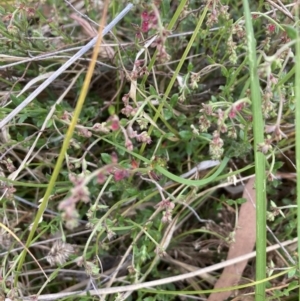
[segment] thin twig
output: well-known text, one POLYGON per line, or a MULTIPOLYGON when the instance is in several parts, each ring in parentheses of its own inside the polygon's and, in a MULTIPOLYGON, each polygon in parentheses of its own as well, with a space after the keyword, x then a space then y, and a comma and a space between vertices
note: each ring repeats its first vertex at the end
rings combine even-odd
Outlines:
POLYGON ((283 8, 274 2, 270 0, 267 0, 267 1, 271 6, 276 8, 289 18, 293 21, 295 21, 294 17, 293 17, 287 9, 285 9, 284 5, 283 8))
POLYGON ((73 6, 72 3, 71 4, 68 0, 64 0, 71 8, 83 18, 86 19, 91 22, 98 27, 99 24, 91 19, 86 15, 82 13, 73 6))

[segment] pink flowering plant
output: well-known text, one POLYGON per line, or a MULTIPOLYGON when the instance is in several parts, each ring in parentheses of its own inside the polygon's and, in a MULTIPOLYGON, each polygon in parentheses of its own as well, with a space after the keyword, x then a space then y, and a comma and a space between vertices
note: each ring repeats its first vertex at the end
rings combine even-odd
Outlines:
MULTIPOLYGON (((297 148, 295 120, 299 109, 298 69, 296 1, 258 1, 251 3, 251 11, 246 12, 245 1, 133 0, 134 6, 103 39, 92 60, 92 49, 76 58, 76 53, 98 34, 99 20, 105 15, 107 25, 125 8, 126 1, 50 1, 3 1, 0 7, 0 125, 0 169, 1 209, 0 252, 1 256, 0 295, 3 300, 55 299, 57 293, 66 300, 73 300, 69 293, 88 291, 89 297, 96 294, 104 297, 102 289, 168 278, 177 274, 186 279, 183 266, 193 270, 224 262, 238 229, 239 211, 244 201, 243 192, 249 178, 255 175, 258 200, 256 219, 259 225, 267 225, 261 217, 268 217, 268 230, 257 234, 258 250, 266 250, 260 238, 267 233, 270 243, 297 238, 296 178, 297 148), (53 75, 74 56, 76 60, 53 80, 53 75), (103 7, 109 2, 107 13, 103 7), (48 82, 48 86, 39 91, 48 82)), ((212 278, 163 284, 158 291, 140 290, 136 292, 125 290, 107 298, 133 300, 176 300, 196 288, 193 299, 199 298, 199 290, 213 290, 217 279, 223 279, 217 270, 212 278)), ((296 272, 267 279, 272 290, 254 295, 284 301, 299 276, 296 272)), ((277 268, 289 270, 296 265, 298 254, 282 250, 268 258, 268 273, 275 273, 277 268)), ((249 261, 242 277, 259 286, 266 280, 253 277, 253 263, 249 261)), ((267 270, 257 255, 258 271, 267 270)), ((237 293, 254 293, 255 288, 250 287, 237 293)), ((255 226, 248 224, 244 231, 255 226)), ((239 279, 232 286, 240 284, 239 279)))

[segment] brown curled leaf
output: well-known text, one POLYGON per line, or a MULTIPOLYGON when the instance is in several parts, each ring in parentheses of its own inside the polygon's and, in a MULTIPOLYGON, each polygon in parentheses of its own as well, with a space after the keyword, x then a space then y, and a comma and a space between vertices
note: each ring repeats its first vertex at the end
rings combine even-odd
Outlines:
MULTIPOLYGON (((255 181, 255 176, 249 180, 244 189, 243 196, 247 201, 241 205, 238 220, 238 224, 237 228, 235 232, 235 241, 230 246, 229 251, 227 256, 227 260, 232 259, 251 252, 254 247, 256 239, 256 214, 254 205, 256 200, 255 193, 254 185, 255 181)), ((221 276, 216 283, 214 289, 217 289, 229 287, 237 285, 247 264, 247 260, 238 263, 234 265, 227 266, 223 271, 221 276)), ((232 291, 225 291, 227 292, 213 293, 209 296, 208 301, 219 301, 226 300, 232 293, 232 291)))

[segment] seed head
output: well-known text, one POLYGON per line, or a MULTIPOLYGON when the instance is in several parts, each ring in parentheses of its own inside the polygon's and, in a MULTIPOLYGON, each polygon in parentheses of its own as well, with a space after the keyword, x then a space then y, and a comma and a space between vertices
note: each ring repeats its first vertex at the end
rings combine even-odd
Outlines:
POLYGON ((70 255, 74 253, 74 249, 72 245, 64 242, 60 240, 57 240, 53 245, 50 251, 46 257, 46 259, 52 267, 53 266, 59 264, 57 265, 62 265, 66 262, 70 255))
POLYGON ((0 245, 4 250, 8 250, 11 247, 12 241, 10 233, 5 230, 6 229, 1 228, 0 231, 0 245))

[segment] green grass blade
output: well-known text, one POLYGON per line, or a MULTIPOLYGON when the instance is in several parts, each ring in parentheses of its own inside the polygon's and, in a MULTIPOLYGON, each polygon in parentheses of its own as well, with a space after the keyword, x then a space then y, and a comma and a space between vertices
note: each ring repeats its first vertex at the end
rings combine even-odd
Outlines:
MULTIPOLYGON (((259 80, 257 70, 256 44, 249 5, 248 0, 243 0, 244 11, 246 23, 247 38, 251 88, 251 94, 253 118, 254 149, 255 159, 255 167, 256 179, 255 183, 256 191, 256 247, 257 254, 256 263, 256 281, 263 280, 266 276, 266 190, 265 167, 265 155, 258 151, 258 145, 264 141, 264 125, 262 111, 262 105, 259 80)), ((256 301, 265 301, 265 282, 256 285, 256 301)))
MULTIPOLYGON (((299 32, 297 29, 296 52, 295 77, 295 128, 299 130, 300 124, 300 37, 299 32)), ((296 186, 297 194, 297 232, 299 238, 300 232, 300 131, 295 129, 296 149, 296 158, 297 188, 296 186)), ((296 17, 299 23, 299 8, 297 5, 296 17)), ((300 241, 298 238, 298 254, 300 250, 300 241)), ((298 271, 300 267, 300 261, 298 258, 298 271)), ((300 286, 299 288, 299 301, 300 299, 300 286)))

